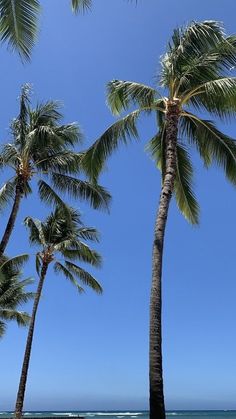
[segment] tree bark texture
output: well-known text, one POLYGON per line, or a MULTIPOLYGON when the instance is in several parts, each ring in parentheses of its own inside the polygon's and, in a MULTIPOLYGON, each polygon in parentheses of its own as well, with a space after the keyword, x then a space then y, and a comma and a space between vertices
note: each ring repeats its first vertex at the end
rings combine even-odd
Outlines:
POLYGON ((169 206, 174 188, 174 184, 176 173, 176 153, 179 112, 178 103, 174 101, 169 101, 167 105, 166 118, 165 155, 165 170, 164 168, 162 187, 155 225, 152 261, 152 281, 150 303, 150 336, 149 359, 150 406, 150 419, 166 419, 163 385, 162 354, 162 267, 164 240, 166 224, 169 206))
POLYGON ((48 263, 43 263, 39 282, 35 297, 32 313, 31 319, 29 327, 26 345, 23 363, 21 374, 18 391, 15 409, 15 413, 14 415, 15 419, 21 419, 22 417, 23 408, 25 392, 26 385, 29 366, 32 345, 34 332, 35 322, 38 306, 40 299, 44 281, 48 267, 48 263))
POLYGON ((19 210, 20 202, 23 195, 23 191, 21 179, 19 178, 16 185, 15 191, 15 195, 13 204, 11 212, 9 217, 8 222, 3 235, 0 245, 0 255, 1 257, 4 253, 7 246, 13 230, 18 212, 19 210))

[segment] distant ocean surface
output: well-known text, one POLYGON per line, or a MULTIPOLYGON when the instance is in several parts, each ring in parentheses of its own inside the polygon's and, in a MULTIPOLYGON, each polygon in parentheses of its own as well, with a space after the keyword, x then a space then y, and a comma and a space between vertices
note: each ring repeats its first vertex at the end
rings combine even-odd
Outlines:
MULTIPOLYGON (((26 419, 28 414, 28 416, 33 416, 37 419, 42 419, 45 417, 50 417, 55 419, 59 416, 66 416, 70 419, 70 416, 76 415, 80 415, 86 419, 120 419, 149 419, 149 415, 148 412, 142 411, 88 411, 84 412, 82 411, 78 412, 76 411, 66 412, 60 411, 56 412, 48 411, 32 411, 28 412, 25 412, 26 419)), ((178 417, 178 419, 184 418, 185 419, 201 419, 203 418, 208 419, 212 419, 216 418, 219 419, 236 418, 236 411, 229 410, 219 411, 215 410, 211 411, 178 411, 167 411, 167 417, 178 417)), ((0 412, 0 419, 11 418, 12 416, 12 412, 0 412)))

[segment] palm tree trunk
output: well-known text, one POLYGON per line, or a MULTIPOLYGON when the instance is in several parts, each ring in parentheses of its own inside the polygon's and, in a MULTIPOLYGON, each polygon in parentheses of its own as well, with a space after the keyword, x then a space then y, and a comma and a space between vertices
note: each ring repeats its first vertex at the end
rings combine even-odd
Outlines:
POLYGON ((15 192, 15 196, 12 209, 10 214, 6 228, 1 241, 0 244, 0 255, 1 257, 4 253, 7 246, 14 227, 16 219, 19 209, 20 203, 22 196, 22 186, 21 181, 19 178, 17 181, 15 192))
POLYGON ((25 351, 22 369, 21 374, 18 391, 15 409, 15 416, 14 414, 15 419, 22 419, 22 412, 23 408, 25 391, 27 379, 29 365, 33 338, 35 322, 38 306, 43 286, 48 267, 48 263, 44 262, 42 266, 41 274, 36 293, 33 307, 31 320, 30 322, 28 334, 25 351))
POLYGON ((150 304, 150 336, 149 361, 150 399, 150 419, 166 419, 165 410, 163 383, 162 358, 162 294, 161 289, 163 249, 166 224, 169 206, 174 188, 174 183, 176 172, 176 152, 179 112, 178 103, 174 101, 170 101, 167 105, 166 120, 165 155, 165 167, 158 211, 155 224, 153 249, 152 264, 152 282, 150 304))

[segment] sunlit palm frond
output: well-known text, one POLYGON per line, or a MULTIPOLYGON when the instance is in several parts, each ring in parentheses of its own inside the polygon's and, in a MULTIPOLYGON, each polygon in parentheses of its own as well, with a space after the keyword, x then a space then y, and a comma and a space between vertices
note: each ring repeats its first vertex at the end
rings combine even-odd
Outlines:
POLYGON ((0 0, 0 39, 7 42, 12 49, 17 50, 23 59, 29 59, 31 55, 31 52, 36 40, 37 34, 38 20, 40 9, 40 4, 38 0, 0 0))
POLYGON ((153 106, 156 95, 156 90, 150 87, 143 84, 129 81, 113 80, 107 84, 107 101, 110 108, 113 114, 118 115, 124 110, 127 110, 131 104, 138 105, 139 108, 144 108, 147 110, 153 106))

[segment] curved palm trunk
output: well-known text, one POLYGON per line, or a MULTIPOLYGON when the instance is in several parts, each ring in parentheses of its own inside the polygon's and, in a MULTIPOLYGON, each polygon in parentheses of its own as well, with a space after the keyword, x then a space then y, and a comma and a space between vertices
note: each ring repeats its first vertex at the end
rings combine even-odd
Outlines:
POLYGON ((22 412, 23 408, 25 391, 27 379, 29 365, 33 338, 35 322, 38 306, 46 274, 48 267, 48 263, 43 262, 42 268, 37 290, 35 297, 33 308, 32 315, 29 327, 28 335, 26 345, 23 363, 21 374, 18 391, 15 409, 15 416, 14 414, 15 419, 22 419, 22 412))
POLYGON ((150 399, 150 419, 166 419, 163 386, 162 359, 162 296, 161 287, 163 251, 165 231, 166 224, 169 206, 174 188, 174 183, 176 171, 176 150, 179 114, 178 102, 170 101, 167 105, 166 122, 165 157, 165 168, 162 187, 157 215, 155 225, 152 262, 152 282, 150 304, 150 336, 149 361, 150 399))
POLYGON ((22 187, 20 179, 19 181, 18 179, 15 191, 15 196, 12 209, 9 217, 7 225, 0 244, 0 255, 1 257, 4 253, 7 246, 14 227, 16 219, 19 209, 20 203, 22 196, 22 187))

